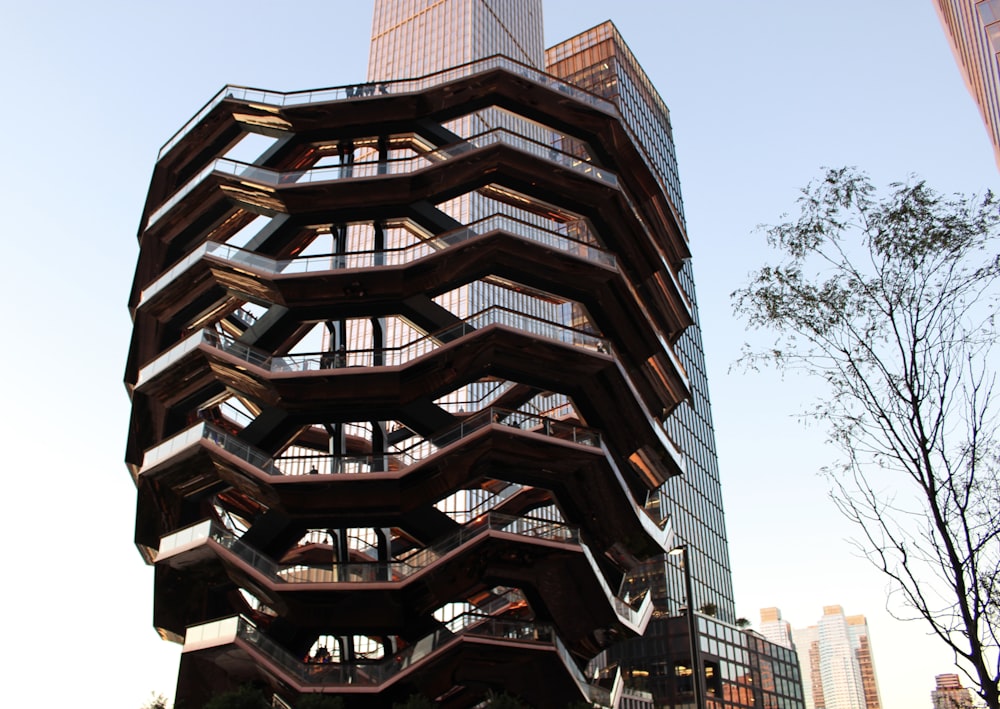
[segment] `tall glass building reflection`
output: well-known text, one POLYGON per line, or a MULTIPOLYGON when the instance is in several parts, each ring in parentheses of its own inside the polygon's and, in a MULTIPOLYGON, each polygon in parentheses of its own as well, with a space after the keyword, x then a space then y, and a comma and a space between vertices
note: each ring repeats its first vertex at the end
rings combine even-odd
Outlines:
POLYGON ((934 5, 967 86, 979 109, 994 149, 995 159, 1000 167, 1000 0, 935 0, 934 5))
MULTIPOLYGON (((675 345, 690 382, 691 399, 682 403, 666 421, 666 432, 685 454, 686 474, 671 479, 660 489, 660 502, 669 513, 680 541, 690 546, 695 608, 713 607, 719 619, 731 622, 736 620, 714 432, 692 266, 688 258, 677 277, 691 308, 694 323, 685 330, 675 345)), ((607 22, 546 50, 546 71, 613 101, 643 149, 643 157, 670 198, 671 217, 684 224, 683 205, 669 110, 613 23, 607 22)), ((676 613, 685 602, 681 574, 668 559, 646 566, 647 575, 664 578, 656 584, 659 610, 665 614, 676 613)))

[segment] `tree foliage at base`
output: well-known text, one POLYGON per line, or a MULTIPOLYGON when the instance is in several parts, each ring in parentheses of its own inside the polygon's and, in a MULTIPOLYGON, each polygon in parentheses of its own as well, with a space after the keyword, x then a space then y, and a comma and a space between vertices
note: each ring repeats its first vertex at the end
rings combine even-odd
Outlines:
POLYGON ((820 377, 829 394, 805 415, 824 423, 843 458, 829 470, 836 505, 861 530, 857 545, 891 581, 892 591, 950 647, 989 708, 1000 709, 998 641, 1000 626, 1000 456, 996 434, 998 412, 992 354, 1000 261, 998 254, 998 203, 991 193, 982 198, 942 197, 920 181, 894 185, 880 198, 866 175, 842 168, 803 189, 798 219, 766 228, 769 244, 779 252, 781 262, 761 268, 746 286, 733 294, 735 311, 745 317, 750 327, 775 333, 775 345, 763 350, 747 350, 742 361, 752 369, 763 363, 820 377))
POLYGON ((251 686, 247 685, 234 690, 222 693, 215 696, 204 705, 203 709, 271 709, 271 704, 261 691, 251 686))
POLYGON ((521 699, 506 692, 502 692, 498 693, 490 690, 487 695, 487 701, 486 706, 490 709, 531 709, 530 705, 526 704, 521 699))

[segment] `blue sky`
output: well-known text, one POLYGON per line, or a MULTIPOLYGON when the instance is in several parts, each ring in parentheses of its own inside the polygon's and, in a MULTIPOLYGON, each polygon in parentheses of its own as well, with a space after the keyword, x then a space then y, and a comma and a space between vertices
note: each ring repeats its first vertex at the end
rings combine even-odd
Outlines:
MULTIPOLYGON (((280 5, 259 0, 161 3, 97 0, 87 3, 2 1, 0 89, 6 108, 0 115, 0 178, 5 256, 3 346, 7 499, 0 529, 7 574, 3 592, 7 646, 20 648, 5 692, 9 700, 28 700, 33 688, 107 707, 137 708, 154 691, 172 692, 178 651, 152 631, 152 576, 131 544, 135 493, 122 460, 129 407, 122 380, 130 326, 126 305, 137 249, 134 235, 158 147, 226 82, 285 91, 351 83, 364 77, 372 10, 369 2, 298 0, 280 5)), ((927 706, 935 673, 952 671, 950 655, 914 623, 898 623, 885 614, 886 584, 844 541, 854 533, 836 514, 817 471, 834 457, 817 428, 804 428, 795 420, 814 390, 803 383, 730 370, 747 335, 731 313, 729 295, 766 257, 763 238, 754 228, 793 210, 798 190, 825 166, 858 165, 882 184, 918 173, 943 192, 997 189, 997 169, 977 110, 960 78, 930 0, 846 0, 838 2, 719 0, 715 2, 545 0, 548 44, 612 18, 671 108, 692 247, 724 488, 738 612, 757 622, 758 608, 777 604, 794 626, 814 623, 828 603, 868 616, 885 709, 927 706)))

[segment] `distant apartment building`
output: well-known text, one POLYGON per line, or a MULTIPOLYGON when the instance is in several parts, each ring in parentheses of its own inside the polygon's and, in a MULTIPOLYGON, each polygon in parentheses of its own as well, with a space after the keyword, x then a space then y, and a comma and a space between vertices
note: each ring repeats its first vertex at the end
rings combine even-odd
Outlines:
POLYGON ((791 627, 788 621, 783 620, 781 614, 780 609, 772 607, 760 609, 760 617, 761 621, 759 630, 760 634, 764 636, 770 642, 790 649, 794 649, 791 633, 791 627))
POLYGON ((824 606, 824 614, 816 625, 792 630, 791 637, 800 662, 806 709, 880 709, 881 705, 867 622, 863 615, 845 616, 840 605, 824 606))
POLYGON ((942 674, 936 676, 936 688, 931 693, 933 709, 971 709, 973 705, 973 699, 969 689, 963 687, 958 674, 942 674))
POLYGON ((935 0, 934 4, 966 84, 978 105, 992 142, 997 163, 1000 167, 1000 70, 997 57, 1000 52, 1000 0, 935 0))

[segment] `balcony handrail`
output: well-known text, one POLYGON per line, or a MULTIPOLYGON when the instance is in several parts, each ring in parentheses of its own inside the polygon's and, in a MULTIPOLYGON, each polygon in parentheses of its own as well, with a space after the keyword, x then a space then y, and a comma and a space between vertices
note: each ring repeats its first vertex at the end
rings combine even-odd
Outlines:
POLYGON ((311 273, 347 269, 408 264, 448 248, 468 241, 492 231, 503 231, 521 239, 542 244, 589 261, 616 268, 617 260, 613 254, 589 242, 500 213, 495 213, 471 223, 404 247, 348 251, 343 253, 301 256, 290 259, 273 259, 250 250, 218 242, 207 242, 202 244, 171 267, 140 292, 139 305, 155 295, 206 256, 211 257, 274 274, 311 273))
POLYGON ((608 354, 611 350, 610 340, 577 328, 505 307, 493 305, 483 309, 452 325, 394 347, 347 349, 336 352, 322 352, 287 355, 274 355, 240 342, 234 338, 206 328, 195 333, 168 349, 142 367, 137 375, 137 386, 153 378, 202 344, 206 344, 240 360, 272 372, 300 372, 363 366, 402 366, 439 348, 440 344, 449 342, 491 325, 500 325, 574 346, 608 354))
POLYGON ((612 591, 591 551, 585 544, 581 544, 582 551, 590 566, 609 604, 618 616, 622 623, 632 628, 636 633, 641 634, 652 613, 652 596, 648 587, 640 592, 631 602, 627 602, 612 591))
MULTIPOLYGON (((218 105, 227 98, 274 106, 299 105, 356 98, 360 96, 374 96, 378 86, 378 95, 416 92, 434 86, 498 68, 505 69, 542 85, 553 88, 600 110, 607 115, 617 118, 648 169, 656 176, 660 172, 648 150, 613 102, 574 84, 501 55, 496 55, 423 76, 377 83, 355 84, 329 88, 285 93, 235 85, 226 85, 221 89, 161 147, 157 157, 158 162, 218 105)), ((667 194, 667 203, 681 226, 682 231, 686 229, 684 217, 679 206, 674 204, 675 191, 661 182, 667 194)))
POLYGON ((279 92, 236 85, 226 85, 202 106, 158 151, 157 162, 176 145, 218 105, 227 98, 272 106, 294 106, 389 94, 395 95, 415 92, 498 68, 502 68, 558 90, 614 116, 619 116, 618 110, 612 102, 573 84, 501 55, 496 55, 422 76, 381 82, 345 85, 320 89, 290 92, 279 92))
POLYGON ((491 380, 487 378, 471 383, 475 386, 465 387, 464 393, 467 398, 458 399, 451 398, 456 392, 436 400, 434 403, 454 414, 459 415, 465 414, 468 406, 468 411, 476 411, 482 408, 488 402, 494 402, 499 399, 514 387, 515 383, 508 380, 491 380), (477 388, 484 391, 480 396, 476 396, 473 392, 477 388))
POLYGON ((438 542, 415 552, 400 560, 389 562, 336 562, 321 565, 299 564, 280 564, 245 543, 234 533, 215 520, 204 520, 164 536, 159 544, 157 559, 166 558, 179 550, 211 541, 222 547, 272 581, 291 584, 312 583, 336 583, 341 584, 391 582, 399 582, 430 568, 446 555, 492 530, 529 538, 571 544, 581 549, 609 605, 624 624, 641 634, 652 612, 652 595, 645 589, 628 603, 612 591, 589 548, 581 541, 578 528, 566 524, 538 518, 514 516, 491 511, 481 515, 438 542))
POLYGON ((456 617, 440 628, 387 658, 376 662, 355 662, 307 663, 302 661, 259 630, 253 622, 241 615, 208 622, 187 628, 185 644, 193 649, 212 643, 214 639, 228 643, 236 638, 253 647, 298 682, 308 685, 333 685, 344 684, 373 687, 385 685, 405 670, 416 665, 464 636, 482 637, 497 640, 552 645, 583 694, 593 698, 595 687, 587 682, 572 655, 559 638, 551 625, 482 615, 472 610, 456 617))
POLYGON ((364 583, 401 581, 433 566, 439 559, 490 531, 504 532, 522 537, 575 545, 585 548, 580 540, 578 529, 566 524, 530 517, 520 517, 493 512, 487 512, 436 543, 415 552, 403 559, 390 562, 338 562, 320 565, 296 564, 279 564, 244 542, 234 533, 215 520, 204 520, 166 535, 161 539, 157 559, 166 558, 179 550, 211 541, 217 544, 271 580, 289 584, 312 583, 364 583))
POLYGON ((619 184, 615 174, 575 155, 561 151, 554 146, 517 133, 508 128, 495 128, 432 151, 411 157, 357 162, 344 165, 333 165, 294 170, 283 171, 222 157, 215 158, 178 189, 149 215, 144 228, 149 229, 212 173, 227 174, 272 187, 288 185, 407 174, 474 151, 498 144, 503 144, 563 166, 615 187, 619 184))
MULTIPOLYGON (((516 410, 499 407, 489 407, 468 417, 439 435, 422 441, 437 450, 457 443, 489 425, 497 424, 559 439, 590 447, 600 448, 602 444, 601 434, 596 430, 516 410)), ((283 457, 270 455, 244 442, 234 435, 208 422, 201 422, 150 448, 145 452, 140 473, 151 468, 207 439, 266 474, 273 476, 288 476, 282 467, 283 457)), ((356 474, 365 463, 370 466, 375 458, 408 458, 407 466, 423 462, 426 456, 419 458, 404 451, 388 451, 383 454, 358 456, 354 455, 318 454, 311 459, 318 466, 323 461, 339 461, 326 474, 356 474)), ((308 456, 296 455, 295 461, 309 460, 308 456)), ((368 472, 385 472, 370 469, 368 472)))

